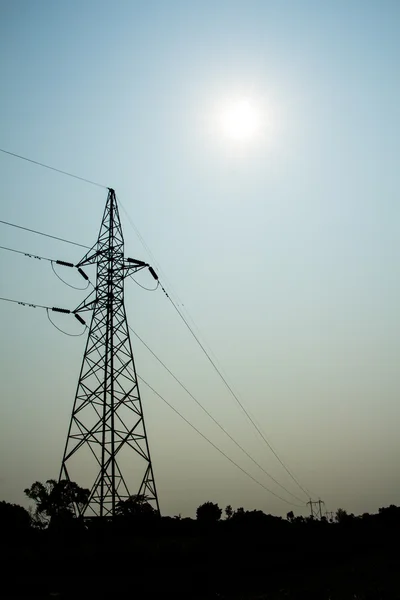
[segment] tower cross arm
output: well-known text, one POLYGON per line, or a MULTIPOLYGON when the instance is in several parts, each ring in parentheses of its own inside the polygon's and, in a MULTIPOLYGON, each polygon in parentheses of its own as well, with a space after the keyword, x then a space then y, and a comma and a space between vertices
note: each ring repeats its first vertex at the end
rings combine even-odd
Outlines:
POLYGON ((131 258, 126 258, 124 262, 123 268, 125 272, 125 277, 137 272, 142 269, 147 268, 154 279, 158 282, 158 276, 154 269, 146 262, 131 258))
POLYGON ((74 311, 72 311, 74 314, 85 311, 92 310, 95 306, 97 301, 97 297, 92 297, 96 290, 93 290, 85 300, 80 304, 76 307, 74 311))
POLYGON ((149 267, 149 264, 143 261, 136 259, 130 258, 126 258, 124 262, 124 268, 135 268, 139 267, 143 268, 145 267, 149 267))
POLYGON ((97 263, 99 254, 99 251, 93 247, 92 248, 77 264, 76 267, 81 267, 86 265, 93 264, 97 263))
POLYGON ((155 280, 158 281, 158 276, 154 269, 146 262, 131 258, 126 258, 124 262, 124 266, 123 267, 125 271, 125 276, 131 275, 131 274, 136 272, 144 268, 148 268, 150 273, 155 280))

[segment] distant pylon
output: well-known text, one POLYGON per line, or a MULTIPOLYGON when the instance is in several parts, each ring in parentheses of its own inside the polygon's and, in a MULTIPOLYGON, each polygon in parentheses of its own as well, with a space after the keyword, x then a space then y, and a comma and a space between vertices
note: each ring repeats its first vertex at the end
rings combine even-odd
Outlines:
POLYGON ((310 517, 316 519, 321 520, 323 516, 323 507, 325 503, 320 499, 316 501, 314 501, 310 499, 307 503, 310 507, 310 517))
POLYGON ((326 519, 330 522, 333 522, 335 519, 335 512, 333 511, 326 511, 325 514, 326 519))
POLYGON ((86 506, 75 508, 79 515, 87 517, 114 517, 118 508, 118 502, 133 496, 142 496, 159 514, 159 506, 133 355, 124 303, 124 281, 127 276, 149 266, 145 262, 124 258, 124 241, 114 189, 110 188, 97 242, 79 263, 79 268, 95 263, 97 270, 95 288, 82 304, 74 311, 78 319, 82 319, 79 313, 92 310, 91 322, 81 368, 61 469, 60 478, 74 481, 91 491, 86 506))

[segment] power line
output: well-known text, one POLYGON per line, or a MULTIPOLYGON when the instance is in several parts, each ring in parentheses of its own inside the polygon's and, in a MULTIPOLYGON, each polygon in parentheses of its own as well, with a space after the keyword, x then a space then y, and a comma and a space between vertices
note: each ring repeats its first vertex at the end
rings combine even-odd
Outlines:
MULTIPOLYGON (((288 473, 306 495, 307 493, 304 489, 294 477, 274 450, 248 413, 229 385, 226 380, 209 355, 178 308, 173 300, 167 295, 176 310, 217 372, 248 418, 267 444, 273 453, 288 473)), ((0 148, 0 151, 6 154, 59 173, 104 189, 111 189, 102 184, 76 175, 72 173, 56 168, 46 164, 0 148)), ((0 220, 1 223, 34 233, 40 235, 89 249, 87 246, 48 234, 13 224, 0 220)), ((0 300, 12 302, 25 306, 44 308, 47 310, 54 310, 62 312, 71 312, 66 310, 32 304, 5 298, 0 298, 0 300)), ((121 204, 122 207, 126 213, 131 224, 134 228, 142 243, 153 258, 154 257, 144 240, 130 218, 130 216, 121 204)), ((220 452, 234 464, 255 481, 257 481, 245 471, 195 428, 191 425, 194 429, 215 447, 220 452)), ((287 503, 288 501, 280 497, 269 489, 268 491, 287 503)), ((176 409, 172 409, 186 421, 190 424, 176 409)), ((166 402, 153 388, 150 388, 166 402)), ((14 252, 14 250, 3 247, 3 248, 14 252)))
MULTIPOLYGON (((119 197, 117 197, 118 202, 126 216, 131 226, 134 230, 138 238, 145 249, 148 253, 152 260, 156 266, 157 262, 149 247, 146 243, 128 212, 122 203, 119 197)), ((160 267, 157 265, 160 271, 161 271, 160 267)))
POLYGON ((20 254, 26 257, 35 259, 40 260, 44 260, 50 262, 53 271, 57 278, 65 284, 73 289, 83 291, 87 289, 91 283, 87 278, 87 284, 85 288, 75 286, 71 284, 66 281, 57 273, 55 269, 54 264, 58 264, 63 266, 72 267, 77 267, 73 263, 49 258, 21 251, 11 248, 0 246, 0 249, 20 254))
POLYGON ((175 303, 162 286, 161 287, 162 289, 171 303, 186 326, 221 379, 250 422, 259 434, 278 461, 285 470, 307 497, 309 497, 305 489, 294 476, 276 452, 244 406, 229 384, 224 376, 198 338, 184 316, 175 303))
POLYGON ((82 320, 76 315, 75 311, 71 311, 71 310, 58 307, 51 307, 49 306, 36 304, 18 300, 2 297, 0 297, 0 301, 4 301, 18 304, 22 306, 30 307, 35 308, 40 308, 48 310, 65 314, 73 314, 78 320, 82 320))
MULTIPOLYGON (((156 259, 154 255, 146 242, 132 219, 127 210, 122 203, 119 197, 117 197, 118 202, 125 214, 131 226, 135 232, 139 240, 144 248, 147 252, 151 259, 153 264, 157 269, 162 276, 165 281, 167 281, 169 290, 172 290, 173 294, 178 302, 182 307, 198 332, 200 334, 199 328, 192 317, 180 298, 173 288, 171 283, 168 279, 165 273, 156 259)), ((213 355, 216 362, 219 362, 217 358, 207 343, 210 353, 213 355)))
MULTIPOLYGON (((156 359, 177 382, 190 396, 208 416, 235 444, 241 451, 273 481, 287 493, 300 502, 303 501, 286 488, 260 465, 225 429, 211 414, 195 397, 174 374, 166 365, 153 351, 141 337, 136 332, 131 326, 128 326, 131 331, 156 359)), ((48 313, 48 317, 51 323, 58 329, 59 329, 51 320, 48 313)), ((65 332, 60 329, 62 333, 67 333, 65 332)), ((83 334, 74 334, 78 336, 83 334)), ((277 497, 281 498, 278 494, 277 497)), ((72 335, 71 333, 66 335, 72 335)), ((156 394, 155 390, 153 390, 156 394)))
MULTIPOLYGON (((308 494, 289 470, 277 454, 242 404, 202 344, 173 300, 167 295, 168 298, 209 360, 239 405, 280 463, 295 482, 306 495, 308 494)), ((46 164, 0 148, 0 151, 6 154, 59 173, 105 189, 111 189, 106 186, 63 170, 56 168, 46 164)), ((34 233, 40 235, 68 243, 88 249, 89 247, 61 238, 48 234, 13 224, 0 220, 1 223, 34 233)), ((123 209, 142 243, 154 260, 156 262, 154 257, 126 210, 121 203, 123 209)), ((28 304, 28 306, 39 307, 39 305, 32 305, 28 304)), ((25 305, 25 303, 15 301, 19 304, 25 305)))
POLYGON ((0 223, 23 230, 29 231, 29 232, 40 235, 60 241, 86 249, 90 249, 90 247, 76 242, 55 236, 42 232, 25 227, 15 224, 2 220, 0 220, 0 223))
POLYGON ((106 189, 110 189, 108 187, 101 184, 65 171, 48 165, 44 163, 22 156, 0 148, 0 152, 2 152, 6 154, 34 164, 65 175, 82 181, 90 184, 96 186, 106 189))
POLYGON ((176 293, 173 289, 172 285, 165 273, 156 259, 150 248, 146 242, 132 219, 127 210, 122 203, 119 197, 117 197, 118 202, 126 216, 130 225, 135 232, 139 240, 151 259, 151 261, 154 266, 161 274, 164 280, 167 281, 169 289, 173 291, 173 294, 178 301, 183 306, 182 302, 176 293))
POLYGON ((60 281, 69 287, 75 290, 82 291, 84 291, 88 289, 89 285, 91 285, 94 287, 92 283, 91 283, 89 279, 87 279, 87 283, 86 287, 78 287, 71 284, 66 281, 59 275, 55 269, 54 264, 54 263, 59 264, 59 261, 51 261, 51 267, 53 271, 53 272, 60 281))
POLYGON ((4 301, 17 304, 24 307, 38 308, 45 309, 47 314, 48 319, 55 328, 62 333, 71 337, 77 337, 82 336, 87 328, 87 326, 83 319, 73 311, 57 307, 53 307, 31 303, 26 302, 8 298, 0 297, 0 301, 4 301), (77 334, 71 334, 63 330, 54 323, 51 318, 49 311, 66 314, 72 314, 76 317, 78 321, 84 324, 84 329, 81 333, 77 334))
POLYGON ((153 292, 157 290, 160 284, 159 281, 157 282, 156 286, 152 288, 148 288, 144 286, 137 281, 136 281, 132 275, 128 276, 140 287, 144 290, 146 291, 153 292))
MULTIPOLYGON (((287 493, 300 502, 303 501, 286 488, 258 463, 225 429, 211 414, 195 397, 174 374, 166 365, 153 351, 131 326, 128 326, 131 331, 156 359, 177 382, 190 396, 208 416, 235 444, 241 451, 273 481, 287 493)), ((58 329, 60 329, 51 320, 48 313, 48 317, 51 323, 58 329)), ((61 333, 67 333, 62 330, 60 328, 61 333)), ((78 336, 83 334, 74 334, 78 336)), ((72 335, 71 333, 66 335, 72 335)))
POLYGON ((24 306, 35 308, 39 308, 53 310, 53 307, 52 307, 41 305, 25 302, 13 299, 6 298, 4 297, 0 297, 0 301, 5 301, 7 302, 19 304, 19 305, 24 306))
POLYGON ((65 331, 56 325, 53 321, 50 316, 49 310, 52 310, 50 309, 46 309, 46 311, 48 319, 55 329, 56 329, 60 332, 70 337, 81 337, 85 332, 87 328, 87 325, 85 324, 84 328, 81 333, 77 334, 72 334, 65 331))
POLYGON ((129 328, 132 332, 147 349, 181 387, 196 403, 203 411, 229 438, 244 454, 274 482, 287 493, 302 503, 302 499, 298 497, 287 489, 257 462, 232 436, 211 414, 196 398, 165 364, 153 351, 147 344, 136 332, 130 325, 129 328))
POLYGON ((0 249, 4 250, 9 251, 23 255, 26 257, 32 258, 40 260, 45 260, 50 262, 54 262, 56 261, 50 258, 37 255, 22 251, 21 251, 14 249, 8 247, 0 246, 0 249))
MULTIPOLYGON (((225 377, 203 345, 174 301, 166 291, 164 287, 161 285, 163 291, 174 307, 196 341, 234 398, 250 422, 259 434, 278 461, 291 478, 306 496, 309 497, 309 494, 285 464, 256 423, 244 406, 227 381, 226 377, 225 377)), ((119 198, 118 201, 127 217, 130 224, 136 233, 143 246, 147 251, 155 265, 157 265, 161 273, 163 273, 149 247, 142 236, 119 198)), ((163 276, 167 279, 165 275, 163 276)), ((190 317, 192 321, 194 320, 190 317)))
POLYGON ((215 449, 228 460, 239 469, 247 476, 267 491, 279 499, 283 501, 288 504, 299 507, 303 508, 303 505, 299 505, 295 504, 288 500, 280 496, 268 488, 249 473, 244 469, 217 446, 207 437, 199 430, 187 419, 172 405, 148 383, 142 377, 138 376, 138 378, 164 402, 182 419, 215 449))
MULTIPOLYGON (((181 302, 184 311, 190 320, 197 331, 198 336, 202 336, 203 340, 203 345, 207 346, 209 352, 213 357, 215 362, 218 366, 220 371, 224 374, 225 379, 227 379, 227 376, 220 362, 210 346, 204 338, 204 334, 200 330, 198 326, 189 312, 185 306, 181 302)), ((258 428, 263 432, 263 436, 267 437, 261 426, 254 415, 252 415, 251 410, 247 409, 248 412, 254 422, 257 423, 258 428)), ((314 496, 304 484, 301 487, 297 481, 296 482, 297 484, 307 496, 313 495, 314 496)), ((277 452, 273 448, 271 443, 268 441, 271 450, 276 456, 277 452)), ((166 294, 165 290, 163 290, 166 295, 169 296, 169 294, 166 294)), ((297 498, 294 494, 290 494, 296 498, 297 498)), ((239 393, 238 395, 239 399, 240 397, 239 393)), ((291 474, 292 480, 293 478, 291 474)))

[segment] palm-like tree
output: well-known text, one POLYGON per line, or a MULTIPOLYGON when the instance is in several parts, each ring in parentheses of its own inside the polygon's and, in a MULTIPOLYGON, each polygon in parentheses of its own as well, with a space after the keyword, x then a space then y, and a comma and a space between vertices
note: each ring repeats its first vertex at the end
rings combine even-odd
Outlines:
POLYGON ((149 502, 149 497, 143 494, 137 494, 131 496, 125 500, 121 500, 117 503, 116 508, 116 514, 120 516, 128 517, 135 516, 145 516, 154 515, 156 512, 149 502))

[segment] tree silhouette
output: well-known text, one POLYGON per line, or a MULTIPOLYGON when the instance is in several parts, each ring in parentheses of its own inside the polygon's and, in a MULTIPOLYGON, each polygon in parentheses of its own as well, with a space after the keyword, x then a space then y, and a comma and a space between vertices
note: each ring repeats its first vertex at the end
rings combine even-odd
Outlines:
POLYGON ((349 515, 346 510, 342 509, 343 508, 339 508, 337 509, 335 518, 337 523, 341 523, 342 524, 348 522, 350 518, 354 518, 354 514, 349 515))
POLYGON ((82 488, 74 482, 66 480, 57 481, 50 479, 43 483, 39 482, 35 482, 31 487, 24 490, 25 494, 36 503, 35 518, 44 525, 49 524, 51 520, 64 520, 73 518, 75 515, 75 505, 79 509, 85 505, 89 496, 89 490, 82 488))
POLYGON ((222 511, 217 504, 210 502, 206 502, 198 507, 196 511, 196 516, 198 521, 205 523, 212 523, 216 522, 220 519, 222 515, 222 511))
POLYGON ((128 498, 124 500, 119 501, 116 506, 116 514, 123 517, 147 517, 156 515, 156 510, 149 504, 147 495, 139 494, 137 495, 133 495, 128 498))
POLYGON ((4 501, 0 501, 0 522, 2 530, 17 532, 24 532, 31 528, 31 518, 29 512, 19 505, 8 503, 4 501))
POLYGON ((388 507, 379 508, 378 515, 379 520, 387 525, 396 526, 400 523, 400 508, 394 505, 391 505, 388 507))

